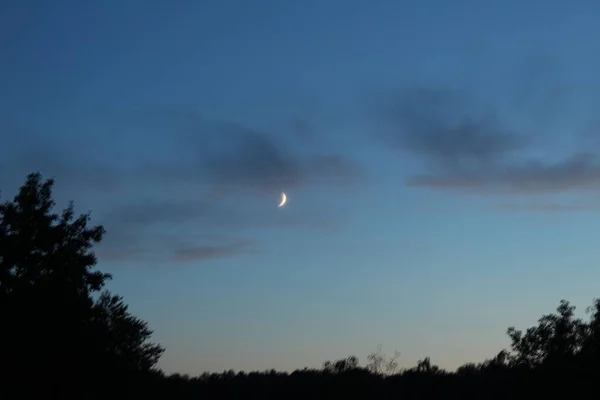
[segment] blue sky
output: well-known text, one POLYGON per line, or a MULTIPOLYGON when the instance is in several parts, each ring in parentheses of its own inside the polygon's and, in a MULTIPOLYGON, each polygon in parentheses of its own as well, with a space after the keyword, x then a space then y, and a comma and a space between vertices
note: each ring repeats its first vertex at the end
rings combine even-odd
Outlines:
POLYGON ((97 250, 101 269, 115 274, 110 289, 124 296, 135 314, 149 321, 157 339, 168 348, 160 363, 166 371, 198 374, 204 371, 282 369, 320 366, 322 362, 355 354, 362 360, 381 343, 386 352, 400 351, 402 366, 410 366, 425 355, 446 369, 492 356, 508 345, 506 327, 527 328, 565 297, 583 310, 598 293, 600 178, 600 79, 599 4, 594 1, 359 1, 343 0, 266 1, 101 1, 7 1, 0 6, 0 85, 0 187, 9 199, 30 171, 56 178, 55 194, 60 206, 72 198, 81 213, 92 209, 93 221, 105 225, 108 234, 97 250), (276 208, 282 190, 290 196, 286 208, 276 208))

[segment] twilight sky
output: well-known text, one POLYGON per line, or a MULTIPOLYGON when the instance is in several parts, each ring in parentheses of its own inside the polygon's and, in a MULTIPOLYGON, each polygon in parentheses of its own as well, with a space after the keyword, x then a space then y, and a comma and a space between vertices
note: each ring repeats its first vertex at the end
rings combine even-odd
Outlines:
POLYGON ((506 327, 527 328, 566 297, 582 310, 599 294, 600 226, 600 40, 600 4, 595 0, 467 1, 243 0, 161 1, 147 0, 61 1, 7 0, 0 5, 0 187, 4 199, 11 198, 30 171, 56 178, 55 195, 61 207, 71 198, 80 212, 92 210, 93 220, 108 229, 105 241, 98 248, 99 268, 115 275, 108 288, 124 296, 134 314, 148 321, 167 350, 159 365, 167 371, 198 374, 202 371, 284 369, 320 366, 323 361, 355 354, 362 360, 381 343, 385 352, 401 351, 401 366, 411 366, 426 355, 445 369, 490 357, 508 345, 506 327), (287 208, 276 208, 281 190, 289 195, 287 208))

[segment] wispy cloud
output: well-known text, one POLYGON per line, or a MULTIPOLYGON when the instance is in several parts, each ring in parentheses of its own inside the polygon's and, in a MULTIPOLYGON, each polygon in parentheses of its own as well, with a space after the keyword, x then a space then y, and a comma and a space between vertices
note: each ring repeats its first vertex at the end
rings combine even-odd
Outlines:
POLYGON ((204 261, 236 256, 244 254, 255 253, 260 250, 258 244, 253 239, 239 239, 232 235, 221 237, 211 237, 211 235, 196 235, 192 238, 161 233, 156 233, 152 235, 136 235, 131 232, 113 231, 109 230, 109 235, 98 247, 97 252, 101 260, 116 262, 142 262, 150 264, 155 263, 174 263, 197 261, 204 261))
POLYGON ((325 153, 301 154, 293 151, 267 134, 238 127, 227 132, 232 140, 224 151, 208 155, 206 162, 203 166, 211 175, 211 179, 216 185, 237 188, 273 191, 288 187, 296 187, 319 183, 336 184, 347 184, 360 175, 360 169, 357 164, 339 154, 325 153))
POLYGON ((465 94, 446 90, 416 89, 402 92, 387 109, 387 120, 391 123, 387 138, 399 149, 421 161, 423 172, 407 178, 406 185, 439 190, 451 190, 475 193, 523 195, 536 194, 552 194, 600 188, 600 159, 596 153, 587 149, 560 154, 532 156, 541 140, 530 133, 513 130, 495 112, 487 112, 481 107, 469 106, 465 94))
POLYGON ((225 244, 201 245, 192 245, 180 248, 175 251, 175 260, 180 261, 197 261, 227 257, 243 254, 257 250, 254 241, 244 240, 242 241, 237 241, 225 244))
POLYGON ((553 194, 582 189, 596 189, 600 187, 600 160, 596 154, 579 153, 570 156, 565 160, 552 163, 540 161, 526 160, 510 164, 480 165, 476 168, 462 169, 448 169, 409 178, 407 182, 409 186, 416 186, 434 189, 448 189, 476 191, 491 194, 553 194))
MULTIPOLYGON (((297 145, 306 142, 287 127, 280 132, 261 131, 236 123, 207 120, 193 113, 165 110, 132 113, 127 119, 114 117, 113 125, 102 122, 114 131, 123 130, 122 134, 107 134, 106 141, 118 141, 119 145, 99 150, 91 140, 68 144, 49 140, 40 132, 26 132, 28 145, 12 149, 5 157, 3 168, 6 175, 10 167, 11 175, 39 170, 50 176, 55 176, 65 184, 78 187, 90 187, 102 190, 130 187, 132 183, 171 186, 182 184, 207 185, 235 190, 267 191, 276 189, 323 184, 332 185, 345 185, 353 183, 362 173, 362 167, 354 160, 315 140, 311 141, 311 147, 297 145), (139 130, 147 130, 153 134, 146 135, 139 130), (153 149, 152 154, 145 150, 146 146, 153 149), (105 153, 101 159, 97 153, 105 153), (120 163, 113 162, 116 156, 120 163)), ((303 121, 301 130, 306 131, 308 122, 303 121)), ((298 125, 299 121, 291 121, 289 125, 298 125)))
POLYGON ((548 203, 529 203, 525 204, 499 204, 492 207, 493 210, 507 212, 532 212, 549 213, 572 212, 581 212, 600 211, 600 206, 596 206, 576 204, 548 203))
POLYGON ((160 259, 178 261, 205 260, 258 251, 258 246, 249 237, 236 237, 236 229, 250 230, 285 226, 316 229, 330 229, 338 224, 333 213, 327 211, 295 213, 274 216, 265 212, 258 204, 266 198, 276 198, 279 192, 325 185, 329 187, 347 187, 356 183, 364 176, 362 167, 352 159, 313 138, 307 147, 305 135, 309 130, 308 122, 293 121, 280 133, 257 130, 240 124, 209 121, 192 113, 169 111, 159 112, 136 112, 121 120, 123 132, 118 138, 123 145, 117 148, 100 150, 84 141, 78 146, 67 148, 68 144, 36 140, 36 134, 31 134, 29 145, 14 149, 6 155, 0 177, 4 186, 9 179, 23 178, 28 172, 39 171, 46 177, 56 177, 57 187, 68 192, 68 197, 78 200, 84 191, 94 209, 94 221, 104 224, 109 233, 99 250, 106 260, 160 259), (229 231, 217 240, 200 237, 197 242, 188 243, 184 228, 190 226, 204 234, 229 231), (175 238, 165 238, 163 232, 174 227, 183 227, 175 238), (146 137, 128 133, 142 129, 152 133, 146 137), (243 208, 235 202, 244 198, 243 208), (145 146, 154 149, 152 154, 147 153, 145 146), (303 146, 297 146, 297 141, 302 141, 303 146))

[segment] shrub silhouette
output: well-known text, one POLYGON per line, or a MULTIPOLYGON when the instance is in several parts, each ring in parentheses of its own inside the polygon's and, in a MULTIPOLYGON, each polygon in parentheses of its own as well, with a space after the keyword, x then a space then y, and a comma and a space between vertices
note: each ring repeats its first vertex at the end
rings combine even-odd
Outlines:
POLYGON ((43 181, 40 174, 30 174, 13 201, 0 204, 0 396, 4 399, 37 398, 110 398, 145 399, 159 396, 169 398, 245 399, 250 398, 274 399, 387 398, 416 399, 449 398, 469 399, 566 397, 573 398, 594 396, 600 376, 600 300, 596 299, 588 309, 589 321, 575 318, 575 307, 562 299, 554 313, 542 316, 536 325, 523 331, 509 327, 510 348, 481 363, 468 363, 451 372, 443 370, 426 357, 411 368, 398 369, 398 353, 388 359, 381 351, 381 347, 367 357, 368 364, 362 368, 356 356, 325 362, 322 369, 301 369, 290 373, 278 371, 205 373, 194 377, 178 374, 167 375, 155 368, 164 348, 149 341, 152 333, 147 323, 130 314, 122 298, 103 289, 110 275, 97 270, 93 246, 101 241, 105 231, 101 226, 88 227, 89 213, 75 218, 73 203, 59 214, 53 213, 52 180, 43 181))

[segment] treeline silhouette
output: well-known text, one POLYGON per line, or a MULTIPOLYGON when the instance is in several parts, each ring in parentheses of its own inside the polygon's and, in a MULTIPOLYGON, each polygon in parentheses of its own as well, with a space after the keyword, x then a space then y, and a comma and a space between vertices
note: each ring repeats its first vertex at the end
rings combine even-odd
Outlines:
POLYGON ((536 325, 524 331, 509 327, 510 348, 483 362, 463 365, 454 372, 445 371, 424 358, 414 368, 398 369, 398 354, 388 358, 379 349, 367 357, 367 365, 361 366, 356 356, 325 362, 321 369, 301 369, 290 373, 278 371, 205 373, 195 377, 177 374, 166 375, 156 367, 164 348, 150 341, 152 333, 147 323, 130 314, 122 298, 103 288, 111 276, 97 270, 93 246, 102 240, 105 231, 101 226, 89 227, 89 213, 75 217, 73 202, 59 214, 54 213, 52 194, 53 180, 44 180, 38 173, 29 175, 13 200, 0 204, 0 399, 135 398, 243 399, 383 398, 409 399, 470 398, 540 398, 549 396, 596 397, 599 391, 600 375, 600 300, 594 300, 588 311, 588 321, 574 317, 575 307, 563 300, 554 313, 542 316, 536 325))

